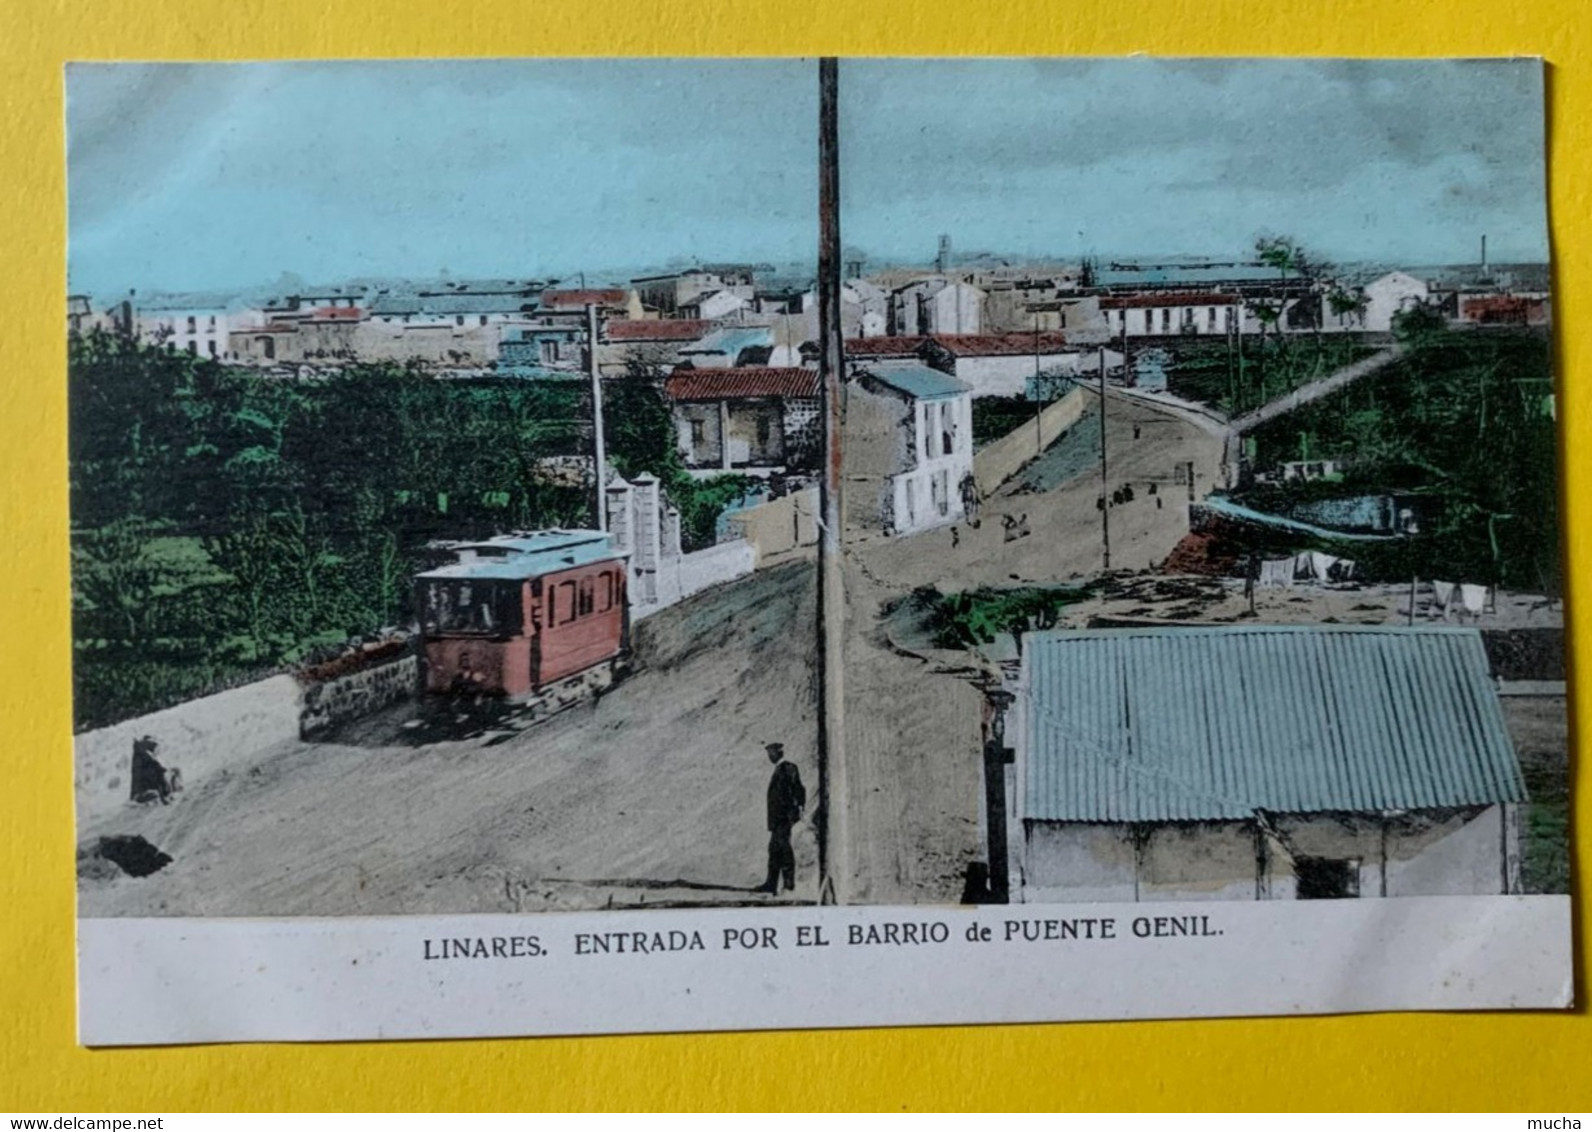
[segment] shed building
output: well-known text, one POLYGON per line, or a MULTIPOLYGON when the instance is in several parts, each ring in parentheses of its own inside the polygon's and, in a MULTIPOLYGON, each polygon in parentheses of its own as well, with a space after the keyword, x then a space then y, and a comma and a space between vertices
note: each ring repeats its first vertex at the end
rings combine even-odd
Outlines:
POLYGON ((1285 899, 1514 893, 1519 887, 1519 809, 1527 795, 1479 633, 1472 629, 1315 626, 1221 627, 1119 631, 1057 631, 1026 634, 1012 703, 988 730, 1012 742, 1005 773, 985 774, 990 817, 992 886, 1001 891, 1008 862, 1010 898, 1034 902, 1285 899))

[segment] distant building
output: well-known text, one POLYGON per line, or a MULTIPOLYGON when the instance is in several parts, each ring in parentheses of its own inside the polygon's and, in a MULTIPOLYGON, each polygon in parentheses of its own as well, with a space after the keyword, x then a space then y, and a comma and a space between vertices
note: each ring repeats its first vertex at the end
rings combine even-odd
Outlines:
POLYGON ((971 389, 965 382, 917 362, 882 362, 858 370, 847 390, 844 431, 847 489, 845 499, 848 524, 903 535, 963 520, 962 483, 972 475, 972 434, 971 389))
POLYGON ((891 335, 979 334, 983 327, 984 291, 967 283, 937 278, 917 280, 898 289, 891 296, 891 316, 888 330, 891 335))
POLYGON ((719 320, 728 319, 750 310, 753 306, 750 298, 729 290, 719 290, 701 295, 680 305, 678 311, 680 317, 707 320, 719 320))
POLYGON ((687 467, 696 470, 739 471, 755 474, 814 470, 818 465, 821 441, 819 413, 819 376, 816 370, 788 367, 677 370, 664 382, 664 391, 671 404, 680 450, 687 467))
POLYGON ((1242 299, 1236 294, 1223 292, 1167 293, 1105 296, 1099 299, 1099 310, 1111 335, 1130 337, 1226 334, 1235 328, 1242 306, 1242 299))
POLYGON ((1426 282, 1401 271, 1395 271, 1382 275, 1362 288, 1363 304, 1359 328, 1371 332, 1389 332, 1392 328, 1394 318, 1401 313, 1424 305, 1432 299, 1432 293, 1426 282))
POLYGON ((1521 807, 1526 798, 1521 769, 1503 718, 1480 635, 1475 630, 1326 626, 1225 627, 1027 632, 1016 681, 993 695, 986 713, 986 799, 994 896, 1034 902, 1290 899, 1518 893, 1521 807))
POLYGON ((631 282, 645 307, 670 317, 680 313, 682 307, 704 295, 723 291, 750 302, 754 299, 757 268, 753 265, 726 265, 710 265, 659 275, 634 278, 631 282))
POLYGON ((222 360, 227 352, 229 340, 228 300, 219 296, 174 296, 145 301, 136 305, 135 328, 137 337, 145 343, 164 347, 174 352, 186 352, 193 356, 222 360))
POLYGON ((69 333, 84 333, 93 328, 96 322, 90 298, 85 295, 69 295, 67 302, 67 327, 69 333))
POLYGON ((1456 317, 1462 323, 1480 325, 1503 325, 1546 326, 1550 320, 1550 306, 1547 294, 1479 294, 1462 292, 1456 296, 1456 317))
POLYGON ((678 352, 681 360, 697 368, 728 368, 768 364, 775 340, 771 328, 763 326, 744 327, 730 326, 712 330, 697 341, 681 347, 678 352))
POLYGON ((636 290, 619 288, 585 289, 550 289, 541 291, 539 313, 577 316, 584 319, 587 306, 596 306, 600 318, 637 319, 643 317, 643 306, 636 290))
MULTIPOLYGON (((928 339, 924 336, 913 335, 909 336, 871 336, 860 338, 848 338, 843 345, 844 356, 849 361, 866 364, 888 361, 922 361, 922 351, 928 339)), ((816 348, 813 355, 816 360, 816 348)))
POLYGON ((633 363, 665 371, 672 368, 682 360, 680 349, 700 340, 715 328, 713 324, 700 320, 650 318, 637 320, 615 320, 602 325, 597 364, 604 375, 624 374, 633 363))

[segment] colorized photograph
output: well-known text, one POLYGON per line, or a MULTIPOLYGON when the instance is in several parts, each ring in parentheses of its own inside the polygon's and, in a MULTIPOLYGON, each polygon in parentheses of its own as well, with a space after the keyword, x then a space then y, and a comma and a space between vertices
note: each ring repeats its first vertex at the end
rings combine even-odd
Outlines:
POLYGON ((783 906, 1073 904, 1562 894, 1568 892, 1568 733, 1541 62, 1534 60, 540 60, 74 65, 68 69, 68 366, 78 904, 82 918, 345 917, 783 906))

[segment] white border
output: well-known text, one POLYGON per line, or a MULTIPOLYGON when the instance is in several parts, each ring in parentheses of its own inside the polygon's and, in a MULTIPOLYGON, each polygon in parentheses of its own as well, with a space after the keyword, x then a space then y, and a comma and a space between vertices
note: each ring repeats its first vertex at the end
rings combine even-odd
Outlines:
POLYGON ((1399 898, 1310 902, 1237 902, 1068 905, 771 908, 333 919, 83 919, 79 921, 79 1041, 90 1046, 281 1040, 313 1041, 1299 1014, 1405 1010, 1565 1008, 1573 1001, 1569 896, 1399 898), (701 938, 702 950, 577 954, 582 934, 670 934, 701 938), (443 939, 492 940, 537 939, 538 957, 526 943, 497 945, 503 957, 427 959, 443 939), (944 925, 944 943, 847 943, 852 931, 883 937, 887 924, 944 925), (1008 921, 1027 921, 1040 934, 1057 936, 1072 919, 1078 937, 1005 941, 1008 921), (778 947, 725 947, 725 932, 743 930, 778 947), (1198 933, 1155 938, 1156 918, 1198 933), (829 946, 811 946, 815 926, 829 946))

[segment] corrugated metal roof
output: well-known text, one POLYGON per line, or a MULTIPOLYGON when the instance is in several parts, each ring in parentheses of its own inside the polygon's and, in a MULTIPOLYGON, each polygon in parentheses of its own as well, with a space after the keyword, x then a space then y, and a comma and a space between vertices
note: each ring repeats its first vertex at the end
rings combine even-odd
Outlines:
POLYGON ((1400 537, 1392 534, 1380 534, 1331 529, 1289 517, 1261 512, 1233 502, 1228 498, 1209 496, 1194 506, 1231 519, 1260 526, 1293 532, 1325 540, 1370 541, 1388 541, 1400 537))
POLYGON ((915 399, 926 400, 960 396, 971 392, 972 386, 960 380, 923 365, 908 363, 880 363, 866 369, 863 374, 915 399))
POLYGON ((676 401, 720 400, 743 398, 816 398, 819 394, 819 374, 814 370, 791 367, 743 367, 736 368, 689 370, 677 370, 665 380, 665 395, 676 401))
POLYGON ((1519 765, 1502 716, 1480 635, 1475 629, 1368 627, 1225 626, 1127 631, 1059 631, 1026 634, 1023 645, 1026 719, 1024 817, 1037 820, 1103 822, 1240 819, 1258 810, 1288 813, 1422 809, 1521 801, 1526 797, 1519 765))

